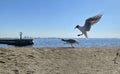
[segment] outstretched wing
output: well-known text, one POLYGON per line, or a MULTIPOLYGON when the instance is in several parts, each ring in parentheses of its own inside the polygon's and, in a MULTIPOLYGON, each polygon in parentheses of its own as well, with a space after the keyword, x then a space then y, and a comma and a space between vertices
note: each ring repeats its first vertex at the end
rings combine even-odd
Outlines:
POLYGON ((90 31, 91 25, 92 25, 98 22, 102 16, 101 14, 94 16, 87 19, 86 20, 84 26, 83 26, 86 31, 90 31))

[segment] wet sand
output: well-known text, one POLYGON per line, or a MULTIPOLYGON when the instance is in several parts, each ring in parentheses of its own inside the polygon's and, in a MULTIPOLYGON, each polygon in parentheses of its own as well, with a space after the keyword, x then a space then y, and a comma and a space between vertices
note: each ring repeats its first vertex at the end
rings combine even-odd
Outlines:
POLYGON ((120 74, 120 47, 97 47, 95 48, 0 48, 0 74, 120 74))

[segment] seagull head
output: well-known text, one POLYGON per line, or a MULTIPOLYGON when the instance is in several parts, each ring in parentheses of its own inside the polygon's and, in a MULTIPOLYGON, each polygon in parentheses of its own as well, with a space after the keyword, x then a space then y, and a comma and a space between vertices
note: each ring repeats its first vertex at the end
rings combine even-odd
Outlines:
POLYGON ((79 28, 79 25, 75 25, 77 26, 73 29, 79 28))

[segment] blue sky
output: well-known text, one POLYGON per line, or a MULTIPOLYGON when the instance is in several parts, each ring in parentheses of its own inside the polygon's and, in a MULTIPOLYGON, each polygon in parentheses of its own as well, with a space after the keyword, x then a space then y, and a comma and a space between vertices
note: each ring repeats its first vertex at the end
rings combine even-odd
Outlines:
POLYGON ((76 35, 80 33, 80 31, 76 29, 73 28, 78 24, 82 26, 83 25, 84 25, 85 20, 90 17, 99 14, 103 14, 103 16, 101 20, 96 24, 93 26, 92 27, 90 32, 88 32, 88 37, 91 38, 120 38, 120 15, 120 8, 119 10, 120 5, 120 1, 118 0, 0 0, 0 37, 19 37, 19 32, 23 32, 23 36, 40 37, 65 37, 69 38, 73 37, 80 38, 84 38, 84 36, 79 37, 76 35))

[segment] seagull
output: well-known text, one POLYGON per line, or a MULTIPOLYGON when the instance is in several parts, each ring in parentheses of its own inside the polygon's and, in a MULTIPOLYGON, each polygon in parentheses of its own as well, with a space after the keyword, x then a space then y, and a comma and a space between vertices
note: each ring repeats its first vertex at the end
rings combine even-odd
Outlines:
POLYGON ((78 36, 80 36, 84 34, 85 37, 88 38, 87 33, 87 31, 90 31, 92 25, 96 23, 101 19, 102 15, 103 14, 98 14, 98 15, 91 17, 87 19, 86 20, 84 26, 79 26, 78 24, 75 28, 76 30, 76 28, 80 30, 82 33, 83 34, 78 34, 78 36))
POLYGON ((64 40, 66 39, 60 39, 65 42, 67 42, 64 44, 71 44, 71 47, 74 48, 73 44, 79 44, 79 42, 73 39, 68 39, 64 40))

